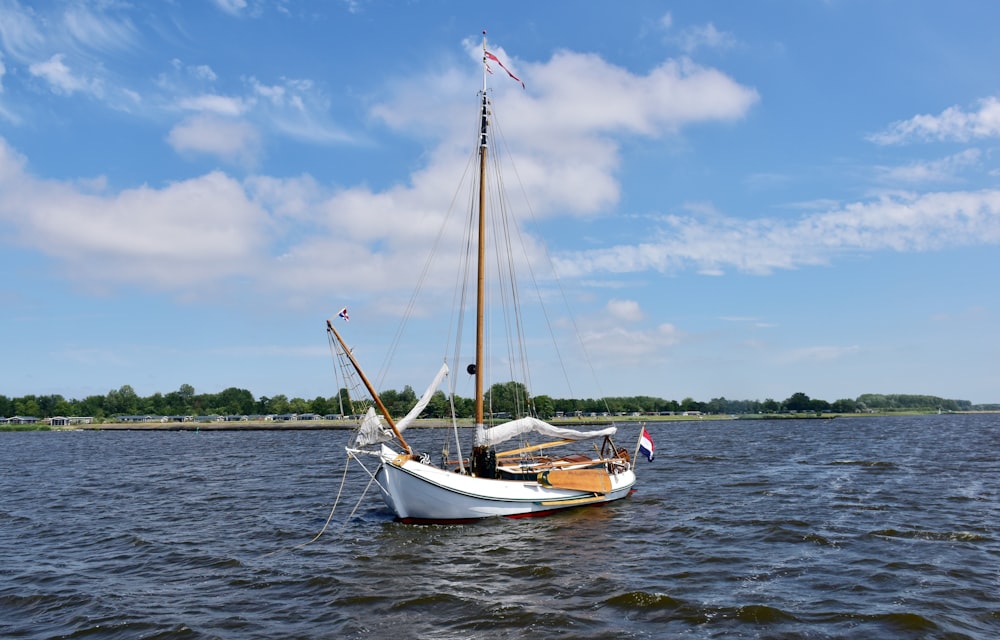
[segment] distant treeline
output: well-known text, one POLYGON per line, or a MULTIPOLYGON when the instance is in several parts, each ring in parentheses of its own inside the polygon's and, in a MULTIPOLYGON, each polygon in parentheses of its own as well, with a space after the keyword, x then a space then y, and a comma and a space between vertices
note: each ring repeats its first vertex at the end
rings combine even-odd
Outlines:
MULTIPOLYGON (((306 399, 281 395, 255 397, 250 391, 232 387, 217 393, 196 393, 191 385, 184 384, 176 391, 144 397, 138 396, 129 384, 102 395, 92 395, 81 400, 67 399, 60 395, 31 395, 15 398, 0 395, 0 417, 29 416, 43 419, 55 416, 86 416, 101 420, 123 416, 150 415, 166 416, 315 414, 321 415, 358 413, 358 408, 350 403, 346 389, 341 389, 339 395, 306 399)), ((603 399, 558 399, 543 395, 530 398, 533 411, 541 417, 608 414, 615 415, 694 412, 713 414, 747 414, 797 412, 819 412, 852 413, 860 412, 1000 410, 1000 405, 974 405, 969 401, 925 395, 890 394, 864 394, 855 399, 842 399, 830 402, 798 392, 784 400, 731 400, 721 397, 702 402, 689 398, 678 401, 649 396, 615 397, 603 399)), ((488 411, 499 414, 524 415, 526 393, 521 383, 494 384, 488 391, 488 411)), ((449 416, 452 403, 460 417, 471 417, 474 411, 471 399, 458 397, 451 400, 439 390, 422 415, 431 418, 449 416)), ((417 402, 417 395, 409 385, 402 390, 384 390, 380 396, 392 415, 404 416, 417 402)))

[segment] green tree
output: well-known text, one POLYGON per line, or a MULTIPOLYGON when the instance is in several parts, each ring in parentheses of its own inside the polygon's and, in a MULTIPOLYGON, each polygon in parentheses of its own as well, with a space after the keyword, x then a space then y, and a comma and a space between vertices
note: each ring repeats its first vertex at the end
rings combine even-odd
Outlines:
POLYGON ((811 407, 809 396, 801 392, 797 392, 783 402, 783 407, 789 411, 796 412, 809 411, 811 407))
POLYGON ((680 405, 681 411, 705 411, 706 403, 697 402, 692 398, 688 397, 683 399, 680 405))
POLYGON ((189 384, 181 384, 177 392, 182 401, 185 402, 190 403, 193 399, 195 395, 195 390, 193 386, 189 384))
POLYGON ((126 384, 121 386, 118 390, 110 390, 106 396, 105 407, 107 413, 113 415, 134 415, 138 413, 139 407, 139 397, 131 386, 126 384))
POLYGON ((255 399, 249 390, 231 387, 225 389, 216 396, 214 403, 214 412, 224 415, 245 415, 254 413, 256 405, 255 399))
POLYGON ((858 404, 855 400, 849 399, 838 399, 832 403, 831 410, 836 413, 853 413, 858 410, 858 404))
POLYGON ((437 390, 432 396, 425 411, 426 416, 434 418, 444 418, 450 416, 451 410, 450 404, 446 395, 442 390, 437 390))
POLYGON ((830 411, 831 407, 830 403, 824 400, 820 399, 811 399, 809 405, 809 409, 818 413, 822 412, 826 412, 830 411))
POLYGON ((21 416, 42 417, 42 410, 40 405, 36 396, 32 395, 27 395, 15 400, 14 414, 21 416))
POLYGON ((528 395, 526 387, 523 383, 512 381, 504 383, 497 383, 491 386, 485 395, 484 401, 487 413, 504 413, 514 416, 523 416, 527 414, 527 408, 528 395))
POLYGON ((0 417, 11 417, 16 414, 15 408, 15 404, 13 400, 4 395, 0 395, 0 417))
POLYGON ((777 401, 770 398, 766 398, 761 405, 761 411, 768 413, 777 413, 781 408, 781 404, 777 401))
POLYGON ((390 395, 391 400, 387 401, 383 395, 382 399, 390 413, 394 417, 399 418, 406 415, 416 404, 419 399, 411 386, 406 385, 401 392, 392 392, 390 395))
POLYGON ((269 399, 266 413, 273 414, 284 414, 290 412, 290 405, 287 396, 282 394, 278 394, 269 399))
POLYGON ((330 401, 326 398, 322 396, 318 396, 309 403, 309 412, 323 416, 331 413, 335 413, 337 411, 332 411, 330 401))
POLYGON ((534 406, 538 416, 544 419, 549 419, 555 415, 555 405, 553 399, 547 395, 540 395, 533 398, 534 406))

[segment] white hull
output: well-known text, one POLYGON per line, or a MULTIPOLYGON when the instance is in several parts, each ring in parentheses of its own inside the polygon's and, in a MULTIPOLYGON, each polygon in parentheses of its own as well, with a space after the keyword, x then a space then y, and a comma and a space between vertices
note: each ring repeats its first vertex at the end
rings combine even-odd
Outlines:
POLYGON ((626 497, 635 483, 635 472, 630 469, 611 475, 611 491, 604 494, 544 486, 534 481, 504 480, 475 477, 448 471, 404 457, 400 458, 389 447, 384 447, 380 456, 382 464, 377 479, 383 499, 399 519, 406 521, 440 522, 465 521, 500 516, 511 517, 535 515, 573 507, 605 503, 626 497))

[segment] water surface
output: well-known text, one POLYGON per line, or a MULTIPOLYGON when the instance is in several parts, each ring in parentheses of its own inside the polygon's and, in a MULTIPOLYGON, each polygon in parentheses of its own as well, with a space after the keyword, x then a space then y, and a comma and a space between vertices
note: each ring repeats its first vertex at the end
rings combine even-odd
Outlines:
MULTIPOLYGON (((58 638, 569 638, 1000 638, 1000 415, 937 416, 787 421, 707 421, 652 424, 658 458, 639 465, 639 490, 627 500, 536 519, 494 520, 464 526, 419 526, 396 523, 372 489, 358 505, 368 479, 356 469, 347 474, 343 493, 324 536, 298 550, 273 553, 308 541, 323 528, 344 477, 345 431, 249 432, 54 432, 0 433, 0 638, 58 638)), ((407 437, 418 447, 436 451, 441 430, 415 430, 407 437)))

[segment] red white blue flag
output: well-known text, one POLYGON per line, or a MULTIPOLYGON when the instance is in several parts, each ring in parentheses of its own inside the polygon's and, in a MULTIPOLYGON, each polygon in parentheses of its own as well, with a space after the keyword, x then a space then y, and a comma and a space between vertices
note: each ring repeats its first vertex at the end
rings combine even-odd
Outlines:
MULTIPOLYGON (((510 71, 495 55, 488 51, 484 50, 484 54, 486 58, 495 62, 513 79, 517 81, 521 84, 523 89, 526 89, 524 82, 510 71)), ((486 69, 489 70, 488 64, 486 69)))
POLYGON ((649 462, 652 462, 654 458, 654 444, 652 439, 644 427, 640 433, 639 444, 639 448, 638 446, 639 453, 645 456, 649 462))
POLYGON ((346 307, 344 307, 338 314, 338 316, 342 318, 346 321, 350 321, 349 320, 348 312, 346 307))

